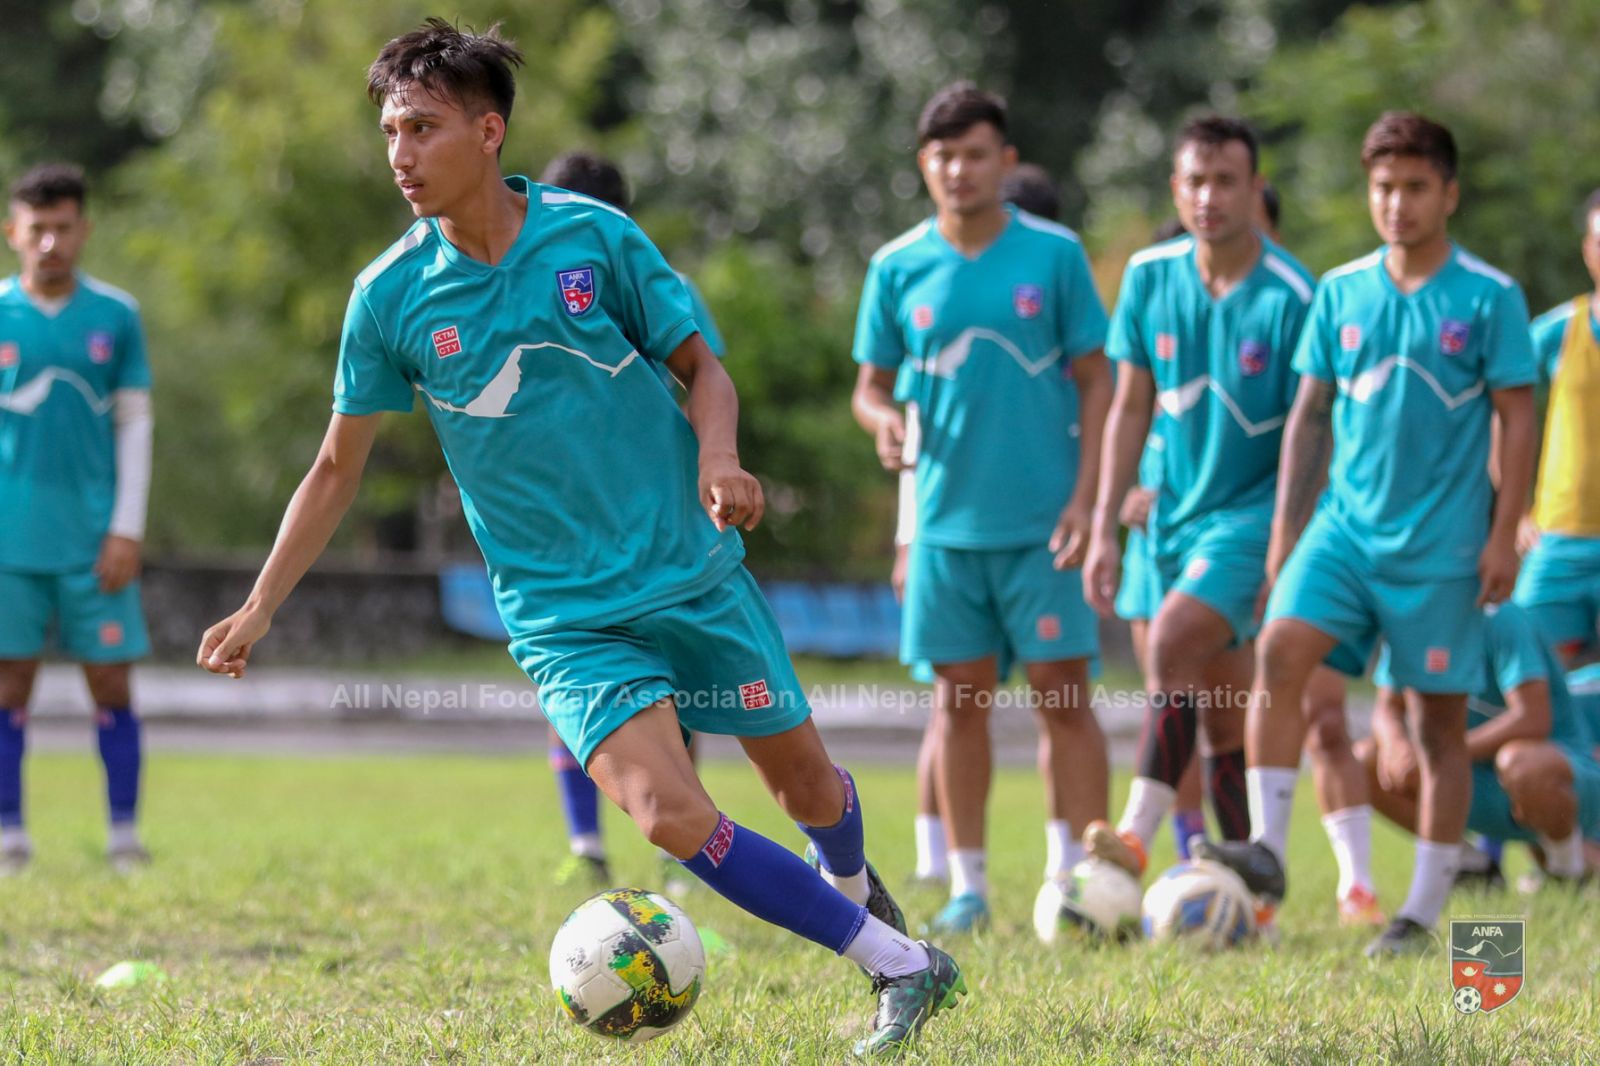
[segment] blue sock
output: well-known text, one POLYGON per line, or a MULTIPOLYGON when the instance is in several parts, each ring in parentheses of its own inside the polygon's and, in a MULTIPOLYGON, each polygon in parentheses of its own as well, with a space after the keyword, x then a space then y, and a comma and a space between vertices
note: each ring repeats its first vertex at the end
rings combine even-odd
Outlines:
POLYGON ((786 929, 841 954, 864 925, 867 912, 815 874, 799 856, 720 814, 718 825, 700 851, 682 864, 711 888, 753 916, 786 929))
POLYGON ((1477 847, 1493 862, 1497 864, 1501 863, 1503 857, 1504 841, 1479 834, 1477 847))
POLYGON ((111 824, 125 824, 134 821, 137 809, 142 756, 140 723, 129 707, 101 708, 97 716, 99 753, 105 769, 108 806, 111 824))
POLYGON ((1176 842, 1177 853, 1180 859, 1186 861, 1190 859, 1189 842, 1190 837, 1197 834, 1204 835, 1206 831, 1204 812, 1197 810, 1175 810, 1172 815, 1172 826, 1176 842))
POLYGON ((582 835, 599 835, 598 789, 568 749, 558 741, 552 744, 548 751, 550 765, 554 773, 570 838, 582 835))
POLYGON ((797 823, 799 828, 816 844, 822 868, 831 874, 846 877, 856 874, 865 867, 864 829, 859 798, 851 775, 841 767, 834 766, 844 786, 845 798, 843 814, 835 824, 825 827, 815 827, 797 823))
POLYGON ((23 825, 22 808, 22 765, 25 746, 24 717, 6 708, 0 708, 0 827, 11 828, 23 825))

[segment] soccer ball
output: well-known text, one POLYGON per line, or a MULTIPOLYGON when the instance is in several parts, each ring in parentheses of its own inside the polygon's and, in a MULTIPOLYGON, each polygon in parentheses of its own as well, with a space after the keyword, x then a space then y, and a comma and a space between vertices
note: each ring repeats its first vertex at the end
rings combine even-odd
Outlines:
POLYGON ((1453 1005, 1461 1014, 1471 1014, 1480 1010, 1482 1003, 1482 994, 1478 988, 1467 985, 1456 988, 1453 997, 1453 1005))
POLYGON ((1041 941, 1047 944, 1054 943, 1064 931, 1085 934, 1092 938, 1124 939, 1137 931, 1140 902, 1140 886, 1136 879, 1120 866, 1092 856, 1075 865, 1064 880, 1048 878, 1037 895, 1034 910, 1034 927, 1041 941))
POLYGON ((639 1044, 662 1034, 687 1017, 700 993, 706 960, 700 936, 682 909, 665 897, 648 891, 626 888, 603 891, 578 906, 559 927, 550 950, 550 979, 563 1011, 573 1022, 600 1036, 639 1044))
POLYGON ((1184 940, 1212 950, 1233 946, 1255 933, 1254 902, 1241 877, 1223 865, 1208 860, 1194 860, 1172 867, 1153 883, 1144 898, 1142 924, 1146 936, 1153 941, 1184 940))

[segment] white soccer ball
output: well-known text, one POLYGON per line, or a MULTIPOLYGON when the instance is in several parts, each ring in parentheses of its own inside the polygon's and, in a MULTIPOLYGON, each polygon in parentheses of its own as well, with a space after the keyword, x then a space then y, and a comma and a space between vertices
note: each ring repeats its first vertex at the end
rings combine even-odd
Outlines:
POLYGON ((1254 900, 1241 878, 1226 866, 1207 860, 1194 860, 1172 867, 1153 883, 1144 897, 1142 922, 1145 935, 1152 941, 1186 941, 1213 950, 1234 946, 1255 933, 1254 900))
POLYGON ((595 895, 575 909, 557 930, 550 952, 550 980, 563 1010, 571 1020, 596 1035, 640 1044, 664 1033, 687 1017, 700 993, 705 966, 704 950, 699 934, 681 909, 662 895, 638 889, 612 889, 595 895))
POLYGON ((1475 1013, 1481 1009, 1482 1001, 1482 994, 1478 988, 1469 985, 1458 987, 1453 994, 1453 1005, 1460 1013, 1467 1014, 1475 1013))
POLYGON ((1046 944, 1055 943, 1064 934, 1123 940, 1137 932, 1141 894, 1139 882, 1125 870, 1111 862, 1092 857, 1077 863, 1064 880, 1047 879, 1037 895, 1034 910, 1034 926, 1039 939, 1046 944))

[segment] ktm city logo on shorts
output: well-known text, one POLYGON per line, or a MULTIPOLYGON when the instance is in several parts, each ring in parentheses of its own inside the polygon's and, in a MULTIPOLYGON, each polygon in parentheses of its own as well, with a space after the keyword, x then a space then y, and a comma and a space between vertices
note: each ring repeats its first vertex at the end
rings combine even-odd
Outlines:
POLYGON ((444 358, 460 353, 462 349, 458 328, 452 324, 452 326, 437 330, 432 333, 432 341, 438 356, 444 358))
POLYGON ((1360 349, 1362 342, 1362 331, 1359 325, 1349 324, 1342 327, 1339 334, 1341 348, 1346 351, 1354 351, 1360 349))
POLYGON ((1189 563, 1185 570, 1185 576, 1191 580, 1197 580, 1203 577, 1209 569, 1209 560, 1204 558, 1196 558, 1189 563))
POLYGON ((917 329, 924 330, 931 328, 933 321, 933 311, 929 305, 920 305, 914 309, 912 317, 913 326, 917 329))
POLYGON ((1174 358, 1177 351, 1177 340, 1174 334, 1163 332, 1159 332, 1156 337, 1155 353, 1158 359, 1168 360, 1174 358))
POLYGON ((772 706, 773 701, 765 680, 760 680, 755 682, 739 685, 739 693, 743 708, 747 710, 754 710, 767 708, 772 706))
POLYGON ((99 643, 105 647, 114 647, 123 643, 124 635, 123 627, 116 621, 106 621, 99 626, 99 643))
POLYGON ((1439 674, 1448 671, 1450 664, 1450 649, 1442 647, 1428 647, 1425 653, 1425 671, 1431 674, 1439 674))
POLYGON ((1036 622, 1036 633, 1040 640, 1053 641, 1060 638, 1062 630, 1059 616, 1052 614, 1040 615, 1036 622))
POLYGON ((13 342, 0 343, 0 369, 15 367, 20 361, 20 349, 18 344, 13 342))
POLYGON ((734 834, 734 825, 726 816, 719 813, 719 821, 715 830, 701 850, 714 867, 720 867, 730 851, 734 834))

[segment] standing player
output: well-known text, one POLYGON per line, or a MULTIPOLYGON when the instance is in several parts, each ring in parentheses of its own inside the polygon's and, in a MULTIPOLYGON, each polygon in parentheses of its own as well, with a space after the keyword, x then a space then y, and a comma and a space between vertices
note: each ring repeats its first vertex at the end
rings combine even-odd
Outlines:
POLYGON ((1189 121, 1177 136, 1171 185, 1175 206, 1188 234, 1132 256, 1113 317, 1107 352, 1120 364, 1084 581, 1086 595, 1098 611, 1110 613, 1119 582, 1118 516, 1155 423, 1162 465, 1147 531, 1152 605, 1157 604, 1147 639, 1147 681, 1151 698, 1129 802, 1117 829, 1097 822, 1084 835, 1088 851, 1142 876, 1149 843, 1172 804, 1203 727, 1207 735, 1204 782, 1223 837, 1240 840, 1248 833, 1241 712, 1232 699, 1201 697, 1203 689, 1227 694, 1248 691, 1258 592, 1263 582, 1282 428, 1296 385, 1290 362, 1312 295, 1312 280, 1299 264, 1254 228, 1261 184, 1254 133, 1241 122, 1214 116, 1189 121))
MULTIPOLYGON (((553 874, 558 886, 580 881, 597 888, 611 884, 611 876, 602 839, 597 788, 551 725, 548 729, 548 760, 555 775, 568 831, 570 856, 553 874)), ((625 211, 630 207, 627 183, 616 165, 611 160, 582 150, 564 153, 550 162, 541 175, 540 183, 590 196, 625 211)), ((710 351, 719 359, 725 355, 724 343, 700 294, 687 275, 679 273, 693 308, 693 317, 710 351)), ((668 864, 663 890, 676 899, 693 886, 684 876, 675 859, 663 852, 663 861, 668 864)), ((665 384, 676 393, 680 387, 663 363, 653 365, 665 384)), ((691 759, 696 754, 691 743, 691 759)))
POLYGON ((120 873, 149 861, 136 829, 142 759, 140 726, 130 703, 130 664, 149 653, 138 580, 151 468, 151 383, 137 303, 126 293, 76 270, 89 231, 83 173, 74 166, 38 166, 19 179, 10 191, 5 229, 8 243, 20 258, 20 272, 0 282, 0 688, 0 874, 19 872, 31 858, 32 844, 24 826, 21 777, 27 709, 39 663, 53 627, 57 649, 80 662, 94 704, 109 807, 108 859, 120 873))
POLYGON ((872 258, 859 311, 854 354, 861 367, 852 404, 858 420, 874 436, 880 461, 891 471, 905 466, 906 422, 894 390, 915 406, 920 442, 916 452, 916 530, 907 574, 902 660, 932 663, 936 678, 938 796, 950 849, 951 899, 933 923, 939 930, 966 931, 988 922, 984 820, 992 765, 988 716, 998 678, 998 657, 1009 647, 1025 665, 1041 724, 1048 811, 1048 876, 1064 875, 1076 855, 1073 829, 1104 813, 1107 783, 1105 741, 1086 698, 1087 663, 1097 652, 1096 619, 1083 603, 1075 568, 1081 561, 1111 375, 1102 352, 1105 320, 1081 243, 1071 231, 1005 205, 1000 187, 1015 163, 1004 102, 967 82, 937 92, 920 116, 918 160, 937 215, 884 247, 872 258))
POLYGON ((1543 314, 1531 325, 1540 379, 1550 387, 1533 511, 1524 521, 1520 539, 1527 552, 1514 596, 1568 662, 1594 649, 1600 612, 1600 192, 1590 194, 1584 209, 1583 259, 1596 288, 1543 314))
POLYGON ((499 160, 521 55, 493 32, 474 36, 434 19, 385 45, 368 73, 393 176, 419 221, 356 278, 341 343, 333 417, 320 453, 289 505, 276 543, 246 604, 205 633, 196 658, 208 671, 239 677, 282 602, 326 544, 354 496, 383 411, 408 411, 420 392, 491 573, 514 653, 562 738, 599 786, 655 843, 736 906, 856 961, 872 976, 879 1007, 861 1054, 892 1053, 914 1038, 935 1011, 954 1005, 965 981, 949 955, 903 935, 898 909, 865 859, 861 805, 849 773, 833 765, 821 743, 770 610, 745 569, 737 527, 754 528, 764 513, 760 485, 739 464, 736 441, 737 397, 728 376, 702 339, 683 286, 636 224, 606 203, 500 173, 499 160), (707 795, 684 748, 681 728, 736 734, 775 799, 821 852, 822 876, 789 850, 726 817, 707 795), (665 361, 687 390, 681 412, 649 364, 665 361))
POLYGON ((1362 147, 1372 221, 1386 246, 1324 276, 1295 360, 1301 382, 1287 431, 1267 577, 1272 584, 1247 730, 1252 841, 1205 844, 1202 854, 1233 866, 1270 905, 1287 890, 1283 867, 1302 740, 1300 700, 1309 675, 1322 660, 1358 675, 1380 635, 1388 644, 1394 681, 1405 688, 1419 759, 1419 835, 1410 893, 1387 930, 1367 947, 1369 956, 1426 950, 1456 871, 1471 785, 1466 736, 1466 695, 1476 689, 1483 659, 1482 604, 1504 601, 1516 580, 1515 528, 1532 477, 1534 366, 1522 293, 1514 280, 1452 243, 1446 228, 1459 200, 1456 147, 1449 130, 1418 115, 1390 111, 1369 128, 1362 147), (1496 497, 1487 472, 1492 417, 1501 427, 1501 480, 1496 497))

